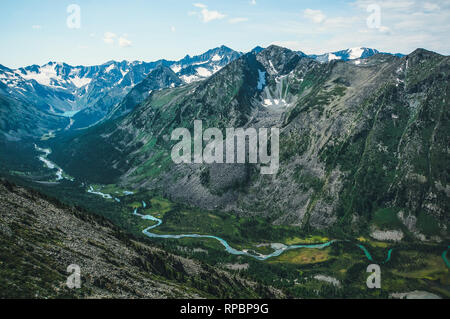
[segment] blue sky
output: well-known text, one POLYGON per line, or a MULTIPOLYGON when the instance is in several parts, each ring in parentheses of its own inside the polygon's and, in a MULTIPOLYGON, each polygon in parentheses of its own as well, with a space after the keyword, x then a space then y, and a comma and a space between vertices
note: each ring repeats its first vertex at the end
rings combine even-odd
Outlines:
POLYGON ((333 1, 261 0, 196 1, 174 0, 155 1, 149 0, 69 0, 17 0, 13 1, 1 1, 0 20, 2 50, 0 50, 0 63, 9 67, 16 67, 34 64, 43 64, 49 61, 63 61, 73 65, 89 65, 100 64, 110 60, 136 60, 153 61, 161 58, 179 59, 187 54, 194 55, 223 44, 240 51, 248 51, 257 45, 265 46, 276 44, 310 53, 321 53, 359 46, 372 47, 383 51, 408 53, 420 46, 446 55, 450 53, 450 0, 423 1, 409 0, 338 0, 333 1), (67 7, 74 3, 80 7, 80 28, 68 28, 67 23, 67 7), (379 19, 366 20, 379 12, 379 19))

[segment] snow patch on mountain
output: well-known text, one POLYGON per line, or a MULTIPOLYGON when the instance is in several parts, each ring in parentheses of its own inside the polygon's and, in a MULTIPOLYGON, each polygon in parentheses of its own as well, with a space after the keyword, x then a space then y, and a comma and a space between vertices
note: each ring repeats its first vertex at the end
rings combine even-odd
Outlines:
POLYGON ((199 67, 201 68, 197 68, 197 74, 202 77, 208 77, 212 75, 214 73, 209 70, 203 67, 199 67))
POLYGON ((88 78, 81 78, 77 76, 71 79, 71 80, 74 85, 78 88, 80 88, 91 83, 92 79, 88 78))
POLYGON ((211 59, 211 61, 221 61, 223 57, 218 55, 219 54, 215 54, 211 59))
MULTIPOLYGON (((357 59, 366 58, 382 52, 377 51, 379 50, 369 48, 359 47, 356 47, 348 49, 334 52, 331 52, 319 55, 309 55, 310 58, 312 58, 321 63, 326 63, 335 60, 339 60, 348 61, 357 59)), ((397 56, 402 56, 399 54, 394 54, 397 56)), ((382 53, 385 54, 390 54, 388 53, 382 53)))
POLYGON ((188 84, 192 83, 193 82, 198 81, 200 78, 198 76, 194 75, 183 75, 179 77, 181 78, 180 79, 184 82, 188 84))
POLYGON ((59 81, 58 82, 63 80, 57 73, 55 68, 55 64, 50 65, 50 63, 39 68, 39 72, 24 72, 21 74, 24 79, 29 80, 34 80, 40 84, 48 86, 54 86, 55 81, 59 81))
POLYGON ((177 65, 174 65, 170 68, 176 73, 177 73, 181 71, 182 67, 180 65, 176 64, 177 65))
POLYGON ((364 48, 353 48, 349 49, 349 58, 350 60, 357 59, 361 58, 364 52, 364 48))
POLYGON ((114 69, 115 69, 115 65, 113 64, 112 64, 105 69, 105 73, 109 73, 110 72, 114 69))
POLYGON ((327 61, 338 60, 342 59, 340 58, 342 57, 339 57, 332 53, 329 53, 328 56, 327 61))

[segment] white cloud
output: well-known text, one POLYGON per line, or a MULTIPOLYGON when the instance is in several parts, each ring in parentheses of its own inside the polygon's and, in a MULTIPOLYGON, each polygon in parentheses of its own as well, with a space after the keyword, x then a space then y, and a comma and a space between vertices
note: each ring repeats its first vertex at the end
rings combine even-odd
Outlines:
POLYGON ((176 27, 175 26, 171 26, 171 32, 176 32, 176 27))
POLYGON ((321 23, 325 21, 326 17, 322 12, 321 10, 305 9, 303 12, 304 17, 314 22, 315 23, 321 23))
POLYGON ((435 11, 440 10, 440 6, 438 4, 427 2, 426 1, 423 5, 424 9, 427 11, 435 11))
POLYGON ((103 41, 107 44, 114 44, 115 40, 116 36, 117 38, 116 34, 115 34, 111 32, 105 32, 104 35, 103 41))
POLYGON ((300 12, 300 18, 284 19, 272 24, 258 23, 258 31, 269 36, 272 43, 311 54, 318 54, 356 47, 366 47, 375 48, 383 52, 397 52, 407 54, 420 47, 443 54, 450 54, 450 46, 447 40, 450 30, 450 0, 401 0, 397 1, 377 0, 352 0, 342 12, 334 14, 330 13, 326 15, 321 23, 313 23, 311 19, 306 19, 301 15, 305 12, 300 12), (377 3, 381 5, 381 28, 368 28, 367 19, 371 13, 367 11, 367 5, 377 3), (424 5, 427 1, 435 5, 424 5))
POLYGON ((114 45, 112 44, 116 43, 116 39, 119 46, 123 48, 125 47, 129 47, 133 44, 132 43, 128 38, 128 34, 124 34, 119 37, 114 33, 110 32, 105 32, 103 38, 104 43, 105 43, 109 45, 114 45))
POLYGON ((380 26, 378 29, 379 31, 383 33, 387 33, 390 32, 390 28, 389 28, 385 26, 380 26))
POLYGON ((190 12, 187 14, 191 15, 195 14, 200 16, 204 23, 206 23, 210 22, 214 20, 222 19, 226 17, 226 15, 214 10, 208 10, 207 6, 201 3, 195 3, 194 6, 201 9, 200 12, 190 12))
POLYGON ((201 3, 195 3, 193 4, 195 7, 202 8, 207 8, 207 6, 201 3))
POLYGON ((406 9, 410 8, 414 5, 414 1, 407 1, 391 0, 387 0, 385 1, 381 1, 380 4, 383 9, 406 9))
POLYGON ((40 25, 34 25, 33 24, 32 29, 37 30, 43 29, 42 28, 42 26, 40 25))
POLYGON ((252 5, 256 5, 256 3, 257 5, 256 0, 251 0, 250 3, 252 5))
POLYGON ((206 9, 202 9, 201 14, 202 12, 203 20, 206 23, 217 19, 221 19, 225 17, 225 15, 217 11, 210 11, 206 9))
POLYGON ((378 5, 383 9, 397 9, 406 10, 411 8, 415 5, 414 1, 402 0, 381 0, 374 2, 376 1, 370 0, 357 0, 354 4, 361 9, 366 10, 366 8, 370 5, 375 3, 378 5))
POLYGON ((267 26, 263 25, 259 28, 271 32, 283 32, 284 36, 281 43, 304 51, 308 50, 315 53, 319 51, 335 51, 346 48, 363 46, 375 48, 381 51, 409 53, 420 47, 448 55, 450 48, 447 39, 450 32, 450 0, 438 0, 425 2, 418 0, 377 0, 376 2, 381 8, 381 28, 368 28, 367 19, 371 13, 367 11, 367 6, 375 1, 371 0, 355 0, 349 3, 348 11, 335 16, 328 16, 318 10, 304 12, 310 19, 286 20, 274 25, 267 26), (312 23, 314 17, 320 17, 321 13, 324 17, 315 19, 316 23, 312 23), (297 42, 299 38, 303 39, 297 42))
POLYGON ((130 47, 132 43, 131 41, 124 36, 121 36, 118 41, 119 42, 119 46, 122 47, 130 47))
POLYGON ((229 23, 234 24, 248 21, 248 18, 242 17, 235 17, 237 18, 232 18, 228 20, 229 23))

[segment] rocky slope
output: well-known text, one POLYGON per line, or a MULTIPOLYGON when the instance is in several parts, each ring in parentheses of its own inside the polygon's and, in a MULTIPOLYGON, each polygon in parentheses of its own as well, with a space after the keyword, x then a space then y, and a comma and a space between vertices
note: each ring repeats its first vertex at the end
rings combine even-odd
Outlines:
POLYGON ((173 70, 167 67, 161 65, 150 72, 150 74, 140 83, 133 88, 121 102, 117 104, 107 117, 108 118, 116 118, 124 115, 132 111, 134 107, 146 99, 153 91, 157 91, 166 88, 170 88, 177 87, 183 84, 183 83, 173 70))
POLYGON ((227 271, 215 269, 199 262, 170 254, 137 239, 127 235, 104 219, 53 200, 33 191, 27 190, 4 181, 0 182, 0 298, 175 298, 242 297, 246 298, 269 297, 280 297, 279 292, 241 278, 227 271), (73 264, 79 265, 81 270, 81 289, 70 290, 66 285, 68 275, 67 267, 73 264))
POLYGON ((17 141, 28 138, 39 137, 51 130, 55 130, 69 125, 69 119, 60 117, 37 108, 34 105, 19 99, 0 95, 0 140, 17 141))
POLYGON ((386 230, 401 230, 423 240, 446 238, 449 219, 448 135, 449 58, 420 49, 405 57, 377 54, 364 59, 323 63, 280 47, 272 46, 260 52, 256 51, 242 56, 206 80, 182 87, 155 92, 126 117, 100 125, 76 137, 61 137, 54 142, 54 160, 65 165, 65 169, 71 174, 104 183, 119 182, 130 187, 163 190, 169 198, 202 207, 270 217, 276 223, 292 224, 308 228, 333 228, 345 235, 386 227, 380 220, 393 220, 386 230), (280 169, 275 176, 260 176, 258 165, 174 165, 170 158, 170 133, 176 127, 192 128, 194 119, 204 120, 204 127, 277 127, 281 128, 280 145, 280 169))

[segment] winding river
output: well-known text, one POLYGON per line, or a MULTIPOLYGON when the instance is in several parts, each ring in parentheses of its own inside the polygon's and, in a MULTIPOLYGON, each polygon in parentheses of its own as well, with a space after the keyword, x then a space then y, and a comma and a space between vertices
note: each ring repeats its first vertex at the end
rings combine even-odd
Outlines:
POLYGON ((447 258, 447 254, 449 249, 450 249, 450 244, 447 248, 447 250, 446 250, 442 253, 442 257, 444 261, 448 268, 450 268, 450 263, 447 258))
MULTIPOLYGON (((233 248, 229 245, 227 241, 219 237, 211 235, 190 234, 170 235, 163 235, 150 232, 150 230, 155 229, 163 223, 162 220, 151 215, 143 215, 138 213, 137 207, 133 212, 134 215, 143 219, 156 222, 156 224, 143 230, 143 234, 151 238, 177 239, 186 238, 204 238, 217 240, 223 245, 228 253, 235 255, 244 255, 263 261, 273 257, 276 257, 289 250, 304 248, 322 249, 331 245, 338 240, 332 240, 325 243, 319 244, 295 245, 271 244, 272 249, 274 249, 273 253, 266 255, 259 254, 255 255, 250 253, 246 250, 241 251, 233 248)), ((370 254, 364 246, 358 245, 365 251, 367 259, 372 260, 372 258, 370 254)), ((145 210, 146 203, 142 201, 142 206, 145 210)))
POLYGON ((35 149, 39 152, 45 153, 37 158, 44 163, 47 168, 51 170, 56 170, 56 181, 60 181, 66 178, 67 179, 73 181, 73 179, 64 176, 63 171, 63 170, 54 163, 50 161, 47 157, 52 153, 51 149, 45 149, 38 147, 35 143, 35 149))
MULTIPOLYGON (((285 252, 290 250, 302 248, 321 249, 325 248, 339 241, 337 240, 333 240, 319 244, 287 245, 276 243, 269 244, 274 251, 273 253, 267 255, 259 254, 253 254, 245 250, 240 251, 230 246, 227 241, 219 237, 211 235, 190 234, 170 235, 169 234, 163 235, 150 232, 152 230, 160 226, 163 222, 162 220, 151 215, 143 215, 138 213, 138 207, 133 212, 134 215, 145 220, 156 222, 156 224, 147 228, 142 231, 145 236, 152 238, 174 239, 191 238, 203 238, 216 240, 222 244, 227 252, 234 255, 242 255, 251 257, 261 261, 266 260, 270 258, 279 256, 285 252)), ((51 154, 51 150, 41 148, 35 145, 37 151, 44 153, 44 155, 39 157, 39 159, 51 170, 57 169, 56 173, 57 181, 64 179, 63 170, 55 164, 47 159, 47 155, 51 154)), ((102 193, 99 191, 95 191, 91 185, 87 191, 92 194, 101 196, 106 199, 113 199, 117 202, 120 202, 120 199, 112 197, 111 195, 102 193)), ((358 244, 354 244, 363 251, 367 259, 372 262, 373 258, 365 246, 358 244)), ((449 245, 446 250, 442 253, 442 257, 447 267, 450 268, 450 263, 447 258, 447 254, 450 247, 449 245)), ((387 257, 383 263, 384 264, 390 261, 392 255, 393 249, 389 249, 387 257)), ((135 194, 133 192, 125 191, 122 193, 126 196, 135 194)), ((142 208, 145 209, 148 205, 142 200, 142 208)), ((66 178, 71 181, 75 179, 66 178)))
MULTIPOLYGON (((257 254, 259 255, 252 254, 245 250, 241 251, 233 248, 229 245, 227 241, 219 237, 211 235, 189 234, 171 235, 165 234, 167 235, 157 234, 149 231, 160 226, 163 222, 162 220, 151 215, 143 215, 138 213, 138 208, 135 208, 133 212, 134 215, 143 219, 156 222, 156 224, 146 228, 141 232, 145 235, 150 238, 176 239, 189 238, 204 238, 217 240, 223 245, 228 253, 235 255, 243 255, 251 257, 261 261, 266 260, 270 258, 279 256, 285 252, 294 249, 304 248, 323 249, 339 241, 340 240, 333 240, 320 244, 298 245, 291 245, 287 246, 283 244, 276 244, 272 243, 271 246, 274 251, 273 253, 267 255, 257 254)), ((365 246, 358 244, 354 244, 362 250, 369 261, 373 262, 373 258, 365 246)), ((450 268, 450 264, 446 257, 450 245, 447 250, 443 252, 442 257, 446 265, 450 268)), ((393 249, 389 249, 388 251, 387 258, 382 262, 385 264, 390 261, 392 255, 393 249)), ((145 209, 147 205, 143 200, 142 204, 142 208, 145 209)))

